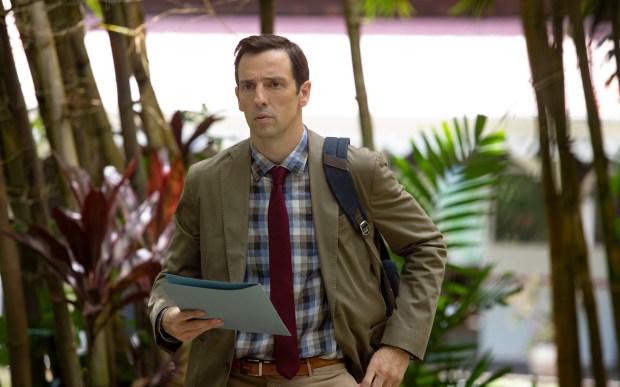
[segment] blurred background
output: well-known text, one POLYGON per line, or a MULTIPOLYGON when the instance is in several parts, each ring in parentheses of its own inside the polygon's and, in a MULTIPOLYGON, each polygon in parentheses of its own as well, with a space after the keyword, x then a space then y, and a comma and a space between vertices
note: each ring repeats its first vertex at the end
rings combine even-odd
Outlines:
POLYGON ((310 104, 304 109, 304 124, 321 135, 350 137, 352 144, 384 151, 401 181, 436 222, 448 240, 450 264, 425 363, 411 365, 402 385, 582 385, 618 385, 620 321, 620 176, 619 61, 620 13, 617 1, 439 0, 252 1, 248 0, 38 1, 4 0, 0 16, 0 120, 4 176, 0 191, 4 234, 0 240, 3 295, 0 339, 1 385, 175 385, 183 382, 184 350, 172 357, 155 349, 143 303, 158 270, 173 226, 170 221, 187 167, 248 136, 248 129, 234 96, 234 49, 241 37, 263 33, 283 34, 300 45, 308 58, 312 88, 310 104))

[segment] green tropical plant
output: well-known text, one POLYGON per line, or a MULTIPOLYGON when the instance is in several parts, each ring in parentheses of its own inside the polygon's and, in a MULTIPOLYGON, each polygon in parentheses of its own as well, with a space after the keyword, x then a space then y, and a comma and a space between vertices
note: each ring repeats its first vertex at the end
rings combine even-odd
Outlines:
MULTIPOLYGON (((467 118, 461 122, 455 119, 452 126, 443 122, 442 129, 420 134, 420 141, 411 143, 412 149, 410 158, 393 157, 392 161, 400 173, 399 180, 434 220, 446 238, 450 258, 457 252, 478 247, 480 238, 471 238, 472 232, 482 231, 482 221, 490 212, 490 205, 494 197, 494 189, 509 161, 502 131, 485 132, 486 117, 478 116, 471 127, 467 118)), ((499 305, 505 305, 508 297, 519 291, 512 275, 507 273, 492 280, 492 266, 464 268, 449 263, 424 362, 412 364, 406 372, 403 385, 410 386, 441 386, 472 385, 485 386, 509 372, 509 367, 489 372, 492 365, 492 354, 488 352, 478 356, 476 342, 451 342, 448 335, 473 315, 499 305)))
POLYGON ((451 128, 447 122, 442 123, 442 130, 434 130, 429 134, 421 133, 419 142, 411 141, 412 150, 410 159, 393 157, 392 162, 400 172, 400 181, 433 219, 445 236, 449 250, 475 247, 479 244, 478 239, 471 238, 471 231, 480 229, 482 220, 489 212, 489 207, 494 197, 493 189, 497 184, 508 163, 508 158, 504 143, 505 137, 503 131, 485 132, 486 117, 477 115, 472 128, 465 118, 462 123, 455 119, 451 128))
POLYGON ((487 265, 481 268, 466 268, 448 264, 448 278, 444 282, 424 362, 414 363, 408 368, 403 381, 403 386, 486 386, 509 372, 509 366, 491 372, 493 356, 489 350, 478 357, 476 342, 449 340, 449 335, 466 324, 467 320, 481 312, 499 305, 507 305, 507 298, 520 290, 512 274, 504 273, 497 279, 493 279, 493 265, 487 265))

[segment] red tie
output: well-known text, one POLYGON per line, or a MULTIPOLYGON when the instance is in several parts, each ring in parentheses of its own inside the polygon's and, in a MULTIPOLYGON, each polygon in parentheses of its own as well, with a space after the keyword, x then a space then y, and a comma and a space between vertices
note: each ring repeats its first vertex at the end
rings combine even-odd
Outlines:
POLYGON ((270 199, 268 214, 270 289, 271 300, 280 317, 291 334, 291 336, 274 335, 274 354, 278 373, 290 380, 299 370, 299 358, 293 287, 290 238, 288 216, 283 193, 283 184, 287 171, 284 167, 275 167, 270 170, 273 180, 273 184, 270 199))

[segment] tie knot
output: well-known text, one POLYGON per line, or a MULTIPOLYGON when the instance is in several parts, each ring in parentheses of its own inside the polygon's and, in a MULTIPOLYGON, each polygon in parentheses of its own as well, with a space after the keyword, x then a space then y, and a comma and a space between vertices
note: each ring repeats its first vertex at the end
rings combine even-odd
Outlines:
POLYGON ((280 166, 276 166, 269 171, 272 176, 274 185, 278 185, 282 184, 288 171, 286 168, 280 166))

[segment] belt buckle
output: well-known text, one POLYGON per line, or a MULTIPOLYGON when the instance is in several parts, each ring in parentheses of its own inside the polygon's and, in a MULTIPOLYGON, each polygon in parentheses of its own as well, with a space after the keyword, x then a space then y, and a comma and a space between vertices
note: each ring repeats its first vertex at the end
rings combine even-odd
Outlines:
POLYGON ((247 372, 245 374, 249 376, 260 377, 264 376, 263 375, 263 364, 266 363, 271 363, 268 361, 263 361, 256 359, 244 358, 246 359, 241 359, 242 365, 241 363, 242 372, 245 368, 244 366, 245 362, 258 364, 258 373, 253 373, 250 366, 247 368, 247 372))

